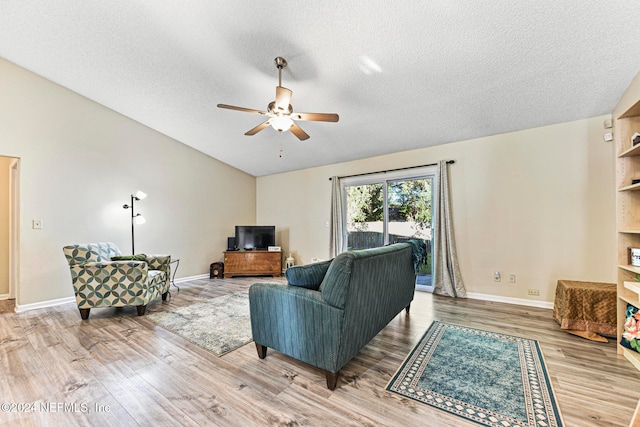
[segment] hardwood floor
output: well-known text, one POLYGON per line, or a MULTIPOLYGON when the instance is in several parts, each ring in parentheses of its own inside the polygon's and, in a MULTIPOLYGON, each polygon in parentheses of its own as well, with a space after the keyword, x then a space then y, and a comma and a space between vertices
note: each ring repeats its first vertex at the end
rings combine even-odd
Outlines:
MULTIPOLYGON (((267 359, 259 360, 253 342, 220 358, 138 316, 134 308, 92 310, 89 321, 81 321, 77 307, 73 304, 15 314, 12 301, 0 301, 0 403, 26 404, 36 402, 35 412, 0 412, 1 424, 70 426, 79 425, 214 425, 227 426, 266 425, 280 426, 325 425, 356 426, 451 426, 474 425, 424 405, 385 391, 386 384, 433 320, 437 320, 536 339, 540 342, 566 426, 627 426, 640 396, 640 374, 623 357, 616 355, 616 343, 596 343, 562 332, 549 310, 474 300, 452 299, 418 292, 407 317, 403 311, 360 352, 341 372, 336 391, 327 390, 323 372, 269 349, 267 359)), ((147 314, 246 289, 256 281, 282 280, 267 278, 229 279, 196 280, 179 284, 180 292, 172 287, 172 297, 165 303, 159 299, 147 307, 147 314)))

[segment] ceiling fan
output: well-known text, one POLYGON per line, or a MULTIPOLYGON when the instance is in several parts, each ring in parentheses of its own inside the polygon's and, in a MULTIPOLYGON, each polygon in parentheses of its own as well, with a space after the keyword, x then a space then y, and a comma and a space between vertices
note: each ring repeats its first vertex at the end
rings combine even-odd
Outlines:
POLYGON ((279 132, 290 130, 295 136, 301 140, 309 139, 309 135, 296 124, 293 120, 312 121, 337 122, 339 118, 338 114, 326 113, 294 113, 293 108, 290 102, 292 95, 292 91, 282 86, 282 69, 287 66, 287 61, 281 57, 277 57, 274 61, 279 73, 279 83, 276 89, 276 99, 268 104, 267 111, 263 111, 223 104, 218 104, 217 107, 227 109, 258 114, 269 117, 267 120, 255 127, 245 133, 248 136, 254 135, 270 125, 279 132))

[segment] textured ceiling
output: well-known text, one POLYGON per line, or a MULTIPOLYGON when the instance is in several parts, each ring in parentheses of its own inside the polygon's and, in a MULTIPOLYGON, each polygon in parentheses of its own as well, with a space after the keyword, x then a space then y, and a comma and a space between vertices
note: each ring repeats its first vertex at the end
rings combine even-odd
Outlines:
POLYGON ((409 2, 325 0, 321 2, 232 0, 228 1, 61 0, 48 2, 32 0, 0 0, 0 56, 252 175, 260 176, 596 116, 609 113, 640 67, 640 2, 591 0, 473 1, 413 1, 409 2), (274 99, 278 73, 272 61, 277 56, 284 56, 290 64, 283 72, 283 85, 293 90, 293 111, 339 113, 339 123, 297 122, 312 138, 300 143, 290 132, 279 134, 270 127, 250 138, 242 134, 264 120, 261 116, 215 108, 218 102, 263 110, 274 99))

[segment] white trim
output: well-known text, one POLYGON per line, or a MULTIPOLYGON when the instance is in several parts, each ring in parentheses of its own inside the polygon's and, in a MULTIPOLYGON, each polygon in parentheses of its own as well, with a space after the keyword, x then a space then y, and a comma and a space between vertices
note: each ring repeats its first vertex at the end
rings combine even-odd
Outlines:
POLYGON ((209 279, 210 275, 208 274, 203 274, 199 275, 193 276, 179 278, 174 281, 173 283, 181 283, 186 282, 192 280, 205 279, 209 279))
POLYGON ((0 294, 0 300, 5 300, 10 299, 10 295, 8 294, 0 294))
POLYGON ((71 303, 76 303, 76 297, 66 297, 57 299, 38 302, 34 303, 18 305, 16 303, 15 310, 16 313, 21 313, 32 310, 51 307, 71 303))
POLYGON ((549 309, 553 309, 554 303, 546 301, 537 301, 525 299, 499 296, 495 295, 475 293, 467 293, 467 297, 471 299, 475 299, 487 301, 498 302, 542 308, 549 309))

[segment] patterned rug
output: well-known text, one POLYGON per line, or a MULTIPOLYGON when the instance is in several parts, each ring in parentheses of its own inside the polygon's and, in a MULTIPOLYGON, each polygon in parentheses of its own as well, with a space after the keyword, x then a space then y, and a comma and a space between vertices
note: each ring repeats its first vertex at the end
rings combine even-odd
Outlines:
POLYGON ((236 349, 252 341, 248 293, 244 291, 215 298, 209 301, 195 303, 187 306, 180 307, 167 311, 152 313, 146 316, 148 320, 220 356, 236 349))
POLYGON ((514 426, 559 427, 563 425, 561 415, 553 393, 541 350, 537 341, 434 321, 418 344, 412 351, 387 386, 387 390, 426 404, 481 425, 507 427, 514 426))

